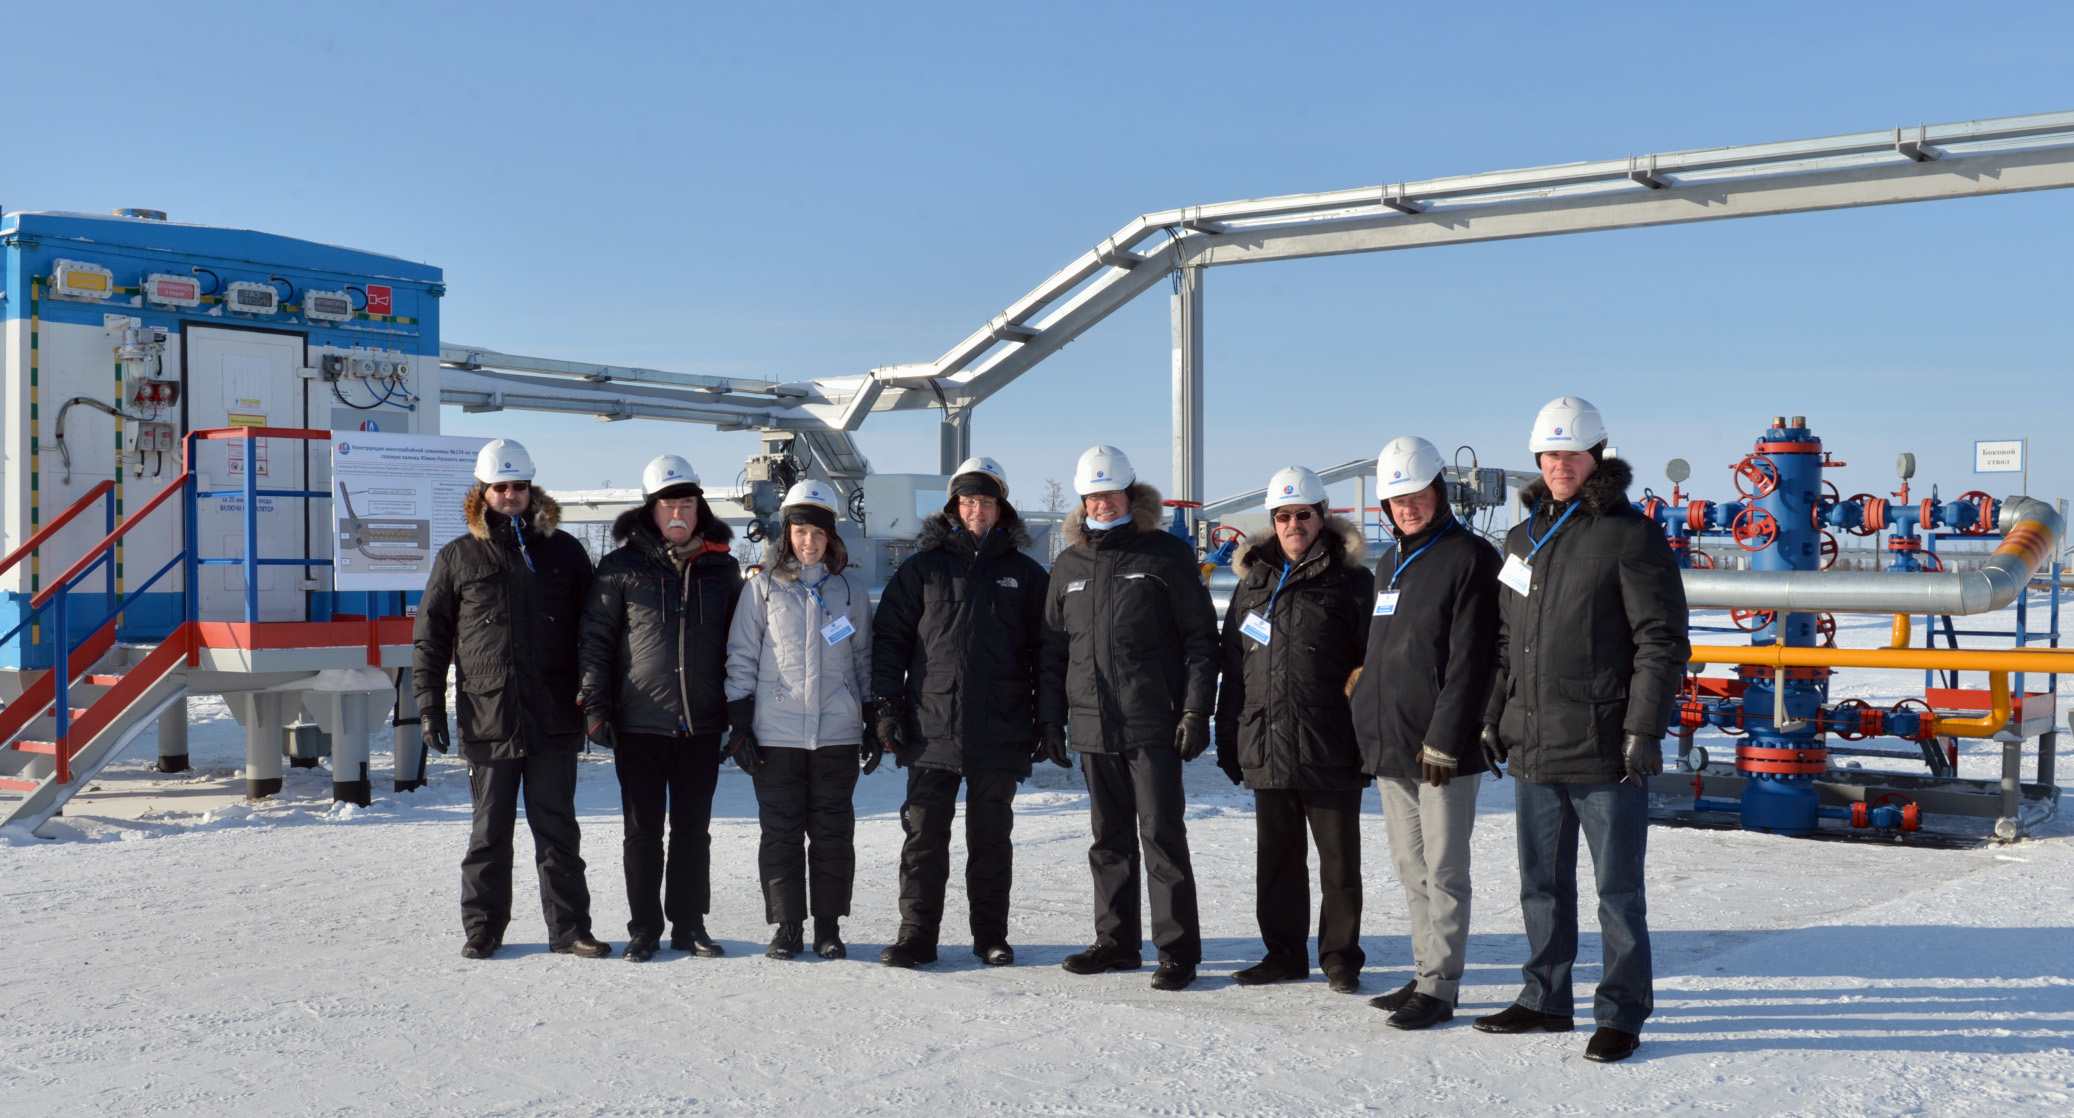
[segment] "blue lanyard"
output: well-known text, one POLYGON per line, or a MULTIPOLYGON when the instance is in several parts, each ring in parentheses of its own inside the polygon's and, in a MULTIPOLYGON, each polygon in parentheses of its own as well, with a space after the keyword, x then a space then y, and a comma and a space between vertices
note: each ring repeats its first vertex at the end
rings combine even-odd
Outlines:
POLYGON ((1544 535, 1537 539, 1533 535, 1531 527, 1532 519, 1537 517, 1543 502, 1537 501, 1533 515, 1530 519, 1527 536, 1533 546, 1527 558, 1529 564, 1545 543, 1551 539, 1578 507, 1577 503, 1573 503, 1544 535))
POLYGON ((1403 570, 1452 530, 1456 523, 1452 518, 1447 526, 1424 545, 1409 556, 1402 559, 1396 566, 1387 589, 1394 591, 1399 577, 1403 570))
POLYGON ((529 571, 537 573, 537 569, 534 564, 524 539, 523 528, 517 516, 511 516, 507 518, 513 527, 522 557, 529 571))
POLYGON ((823 578, 807 589, 817 602, 825 615, 831 618, 835 617, 818 590, 832 577, 832 572, 824 574, 823 578))
POLYGON ((1291 570, 1291 564, 1285 560, 1281 577, 1262 616, 1266 619, 1271 617, 1275 602, 1291 570))

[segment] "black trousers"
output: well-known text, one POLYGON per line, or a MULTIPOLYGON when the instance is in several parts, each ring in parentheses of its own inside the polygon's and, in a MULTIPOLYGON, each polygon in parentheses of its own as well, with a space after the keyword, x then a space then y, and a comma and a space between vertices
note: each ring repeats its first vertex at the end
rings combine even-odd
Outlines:
POLYGON ((462 913, 465 934, 484 933, 500 941, 510 920, 512 898, 513 836, 521 794, 533 841, 544 916, 551 946, 560 946, 591 932, 590 903, 573 800, 577 781, 577 755, 573 752, 530 755, 519 759, 469 764, 469 779, 474 812, 470 845, 462 863, 462 913))
POLYGON ((1362 790, 1303 790, 1255 789, 1257 906, 1256 913, 1268 960, 1308 968, 1309 867, 1306 828, 1319 851, 1321 893, 1318 930, 1318 958, 1320 967, 1343 965, 1358 971, 1366 961, 1358 933, 1363 904, 1359 823, 1362 790))
POLYGON ((720 734, 669 736, 626 733, 619 735, 614 765, 622 793, 624 826, 623 859, 630 913, 628 932, 633 939, 661 940, 665 920, 680 930, 702 925, 710 906, 710 819, 719 763, 720 734), (665 858, 665 826, 669 849, 665 858))
POLYGON ((1096 895, 1097 940, 1136 949, 1142 941, 1140 918, 1140 841, 1150 896, 1152 938, 1161 959, 1193 965, 1201 962, 1201 941, 1196 889, 1187 843, 1182 768, 1178 753, 1169 746, 1154 746, 1122 754, 1082 753, 1082 767, 1089 788, 1093 841, 1089 855, 1096 895))
POLYGON ((976 948, 1007 942, 1007 921, 1012 880, 1012 803, 1018 781, 1015 774, 1006 772, 976 772, 963 777, 957 772, 912 767, 908 772, 907 796, 900 813, 906 838, 901 852, 899 905, 902 920, 899 938, 937 944, 950 868, 950 842, 960 782, 966 785, 966 880, 970 926, 976 948))
POLYGON ((855 870, 853 793, 859 774, 859 750, 855 744, 806 749, 764 746, 759 750, 762 761, 754 776, 761 828, 759 867, 766 907, 766 920, 771 923, 804 923, 808 917, 842 917, 849 913, 855 870))

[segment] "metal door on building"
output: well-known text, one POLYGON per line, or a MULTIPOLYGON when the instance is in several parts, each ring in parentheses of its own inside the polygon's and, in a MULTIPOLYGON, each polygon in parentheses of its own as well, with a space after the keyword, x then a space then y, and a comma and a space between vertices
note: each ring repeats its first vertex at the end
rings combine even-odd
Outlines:
MULTIPOLYGON (((189 325, 182 333, 187 430, 244 427, 306 428, 305 336, 299 333, 189 325)), ((256 470, 259 489, 307 489, 309 446, 301 440, 258 439, 252 461, 248 461, 243 440, 198 441, 195 467, 202 492, 242 488, 248 470, 256 470)), ((304 500, 258 497, 258 554, 264 559, 309 558, 304 500)), ((231 495, 203 499, 198 505, 197 538, 203 558, 242 558, 244 554, 243 496, 231 495)), ((322 572, 294 566, 259 567, 259 621, 305 621, 304 575, 322 572)), ((201 569, 200 617, 204 620, 244 620, 244 570, 238 566, 219 565, 201 569)))

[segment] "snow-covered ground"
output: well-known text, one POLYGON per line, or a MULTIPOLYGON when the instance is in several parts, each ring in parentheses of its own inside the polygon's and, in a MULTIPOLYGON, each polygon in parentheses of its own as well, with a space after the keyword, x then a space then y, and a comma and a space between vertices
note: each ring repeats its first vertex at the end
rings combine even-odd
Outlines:
MULTIPOLYGON (((486 963, 461 960, 457 866, 469 827, 464 766, 434 756, 427 789, 394 795, 379 768, 372 808, 333 808, 327 770, 289 770, 282 796, 254 806, 237 801, 243 736, 219 702, 196 700, 190 741, 197 772, 160 778, 149 733, 36 838, 12 834, 0 848, 0 1097, 8 1114, 377 1112, 499 1114, 909 1113, 1208 1114, 1732 1112, 1815 1114, 2074 1113, 2074 832, 2062 821, 2017 846, 1941 851, 1662 827, 1653 830, 1649 868, 1659 1004, 1634 1061, 1601 1067, 1580 1058, 1586 1035, 1485 1037, 1466 1021, 1510 1002, 1523 956, 1508 780, 1484 784, 1475 839, 1477 907, 1461 1017, 1429 1033, 1397 1034, 1364 1001, 1407 980, 1408 928, 1372 791, 1364 829, 1369 967, 1361 997, 1330 994, 1322 982, 1240 989, 1228 974, 1256 959, 1250 801, 1205 760, 1190 767, 1191 841, 1201 889, 1207 961, 1193 989, 1161 995, 1141 972, 1075 978, 1057 964, 1091 939, 1086 800, 1077 775, 1046 766, 1017 799, 1016 967, 987 969, 966 953, 956 873, 943 963, 910 972, 881 968, 875 955, 893 934, 902 775, 890 766, 859 783, 859 871, 848 961, 767 961, 754 866, 756 820, 749 779, 727 767, 716 797, 713 930, 730 954, 708 961, 666 950, 648 965, 550 955, 519 840, 518 908, 503 953, 486 963)), ((579 796, 598 934, 624 944, 618 791, 607 756, 585 757, 579 796)), ((1847 673, 1836 694, 1914 694, 1919 674, 1847 673)), ((1599 948, 1587 903, 1578 995, 1587 1007, 1599 948)), ((1975 742, 1962 759, 1966 776, 1999 773, 1999 748, 1975 742)), ((1886 630, 1868 621, 1845 628, 1846 644, 1880 644, 1886 630)))

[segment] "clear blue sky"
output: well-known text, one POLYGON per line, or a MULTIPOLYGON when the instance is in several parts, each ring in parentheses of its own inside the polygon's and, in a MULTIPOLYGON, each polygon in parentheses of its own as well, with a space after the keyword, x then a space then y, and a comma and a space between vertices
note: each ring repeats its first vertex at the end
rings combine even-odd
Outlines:
MULTIPOLYGON (((1050 273, 1139 213, 1175 206, 1541 164, 2074 108, 2074 7, 2062 4, 1489 4, 1480 6, 1155 4, 365 4, 346 5, 15 4, 6 21, 12 96, 0 202, 8 209, 164 208, 177 220, 250 227, 418 258, 446 269, 445 338, 524 353, 788 380, 932 359, 1050 273)), ((2071 191, 1214 270, 1207 278, 1210 492, 1253 487, 1289 461, 1320 466, 1364 455, 1404 432, 1479 448, 1486 464, 1526 465, 1525 430, 1540 402, 1566 392, 1593 398, 1646 483, 1674 453, 1692 459, 1702 492, 1728 493, 1728 471, 1771 414, 1804 413, 1850 467, 1836 479, 1845 492, 1890 488, 1894 453, 1912 449, 1947 494, 2005 481, 1970 474, 1974 438, 2032 436, 2034 493, 2074 496, 2068 396, 2071 191)), ((1001 458, 1027 496, 1095 441, 1121 444, 1156 483, 1169 475, 1169 339, 1164 291, 1114 317, 978 410, 975 450, 1001 458)), ((446 410, 447 431, 527 440, 555 488, 632 483, 651 454, 684 452, 711 482, 731 482, 754 439, 701 427, 446 410)), ((933 421, 879 416, 860 435, 878 470, 934 470, 933 421)))

